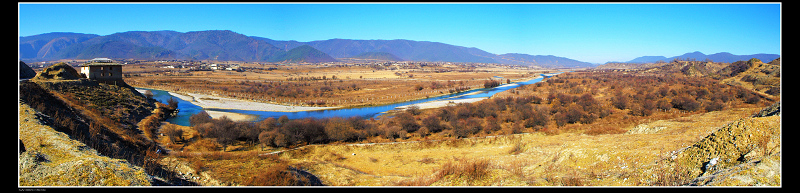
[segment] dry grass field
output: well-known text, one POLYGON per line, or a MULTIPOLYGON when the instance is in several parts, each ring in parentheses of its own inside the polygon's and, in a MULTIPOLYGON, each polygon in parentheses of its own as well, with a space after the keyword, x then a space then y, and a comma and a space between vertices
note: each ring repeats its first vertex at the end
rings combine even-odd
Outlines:
POLYGON ((237 71, 216 70, 212 71, 189 71, 185 69, 164 69, 155 64, 145 63, 125 66, 126 83, 137 87, 156 88, 175 92, 194 93, 211 93, 219 96, 263 102, 299 106, 316 106, 339 107, 366 106, 393 103, 436 96, 458 91, 484 87, 484 82, 491 79, 505 81, 509 79, 513 81, 531 78, 548 71, 536 71, 529 69, 517 69, 492 65, 482 66, 457 65, 453 64, 388 66, 378 65, 363 66, 325 65, 283 65, 241 64, 239 68, 247 70, 237 71))
MULTIPOLYGON (((227 152, 208 151, 192 154, 187 153, 177 154, 179 159, 194 167, 203 168, 206 176, 226 182, 230 185, 246 185, 249 178, 259 175, 259 171, 281 163, 313 173, 326 185, 339 186, 648 186, 677 184, 664 184, 665 178, 675 176, 674 169, 660 163, 725 125, 757 112, 761 108, 735 108, 727 110, 704 113, 695 113, 664 120, 643 120, 642 124, 621 129, 627 131, 639 127, 649 128, 664 127, 659 130, 615 134, 593 135, 571 132, 549 135, 541 132, 459 139, 430 140, 378 143, 311 145, 273 154, 278 149, 270 148, 262 149, 257 146, 241 143, 233 148, 239 150, 227 152), (260 168, 255 170, 245 168, 260 168)), ((584 130, 597 124, 577 125, 575 130, 584 130)), ((779 124, 779 117, 773 116, 768 121, 779 124)))

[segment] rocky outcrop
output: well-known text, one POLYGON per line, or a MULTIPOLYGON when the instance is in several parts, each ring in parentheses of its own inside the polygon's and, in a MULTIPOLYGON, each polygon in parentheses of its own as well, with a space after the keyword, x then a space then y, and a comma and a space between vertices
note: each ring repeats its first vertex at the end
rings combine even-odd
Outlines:
MULTIPOLYGON (((687 176, 695 177, 686 185, 745 185, 750 186, 757 185, 780 186, 780 175, 781 133, 780 116, 759 116, 743 118, 722 127, 686 149, 673 158, 673 162, 678 167, 686 168, 687 176), (754 170, 765 170, 760 173, 747 173, 754 170), (758 178, 759 180, 740 180, 758 178), (737 175, 741 177, 731 178, 737 175)), ((763 114, 777 114, 772 105, 762 110, 763 114)))
POLYGON ((770 106, 763 109, 757 113, 751 116, 754 117, 764 117, 777 115, 780 116, 780 110, 781 102, 779 101, 770 106))

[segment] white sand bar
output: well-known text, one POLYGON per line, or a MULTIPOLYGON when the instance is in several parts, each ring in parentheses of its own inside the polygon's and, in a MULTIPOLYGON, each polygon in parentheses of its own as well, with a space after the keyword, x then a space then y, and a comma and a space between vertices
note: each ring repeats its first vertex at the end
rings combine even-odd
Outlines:
POLYGON ((169 92, 170 95, 177 97, 183 100, 188 101, 205 109, 235 109, 244 110, 263 111, 286 112, 312 111, 317 110, 329 109, 340 108, 338 107, 316 107, 294 106, 283 105, 264 103, 228 98, 196 93, 188 93, 180 94, 172 92, 169 92))
POLYGON ((216 119, 225 116, 234 121, 253 121, 258 120, 259 117, 254 115, 245 114, 228 112, 209 110, 205 110, 209 115, 211 117, 216 119))
POLYGON ((421 109, 436 108, 444 107, 450 105, 454 105, 458 103, 471 103, 483 100, 488 98, 490 97, 481 97, 479 98, 462 99, 452 100, 442 100, 432 101, 421 103, 396 107, 396 109, 405 109, 411 106, 417 106, 421 109))

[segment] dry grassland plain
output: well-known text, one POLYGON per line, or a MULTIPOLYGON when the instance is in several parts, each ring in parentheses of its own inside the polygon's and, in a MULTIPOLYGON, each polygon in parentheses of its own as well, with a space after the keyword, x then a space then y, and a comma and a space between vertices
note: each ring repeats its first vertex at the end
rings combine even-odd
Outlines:
POLYGON ((318 65, 272 65, 245 63, 239 65, 242 70, 238 71, 217 70, 211 71, 190 71, 186 69, 162 68, 166 64, 152 63, 144 63, 126 66, 124 71, 126 82, 134 87, 154 88, 179 93, 195 93, 260 102, 294 106, 341 107, 368 106, 393 103, 447 94, 453 92, 484 87, 484 82, 491 79, 503 82, 509 81, 520 81, 532 78, 550 71, 541 71, 524 68, 513 68, 490 65, 471 66, 447 64, 404 65, 396 66, 372 65, 368 66, 318 65))

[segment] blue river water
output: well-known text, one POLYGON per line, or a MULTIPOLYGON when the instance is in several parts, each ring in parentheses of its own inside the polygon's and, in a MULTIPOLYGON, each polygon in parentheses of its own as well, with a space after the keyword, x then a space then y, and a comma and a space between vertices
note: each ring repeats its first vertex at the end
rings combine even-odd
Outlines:
MULTIPOLYGON (((490 97, 497 93, 524 85, 533 84, 542 80, 544 78, 537 78, 523 82, 517 82, 492 88, 477 89, 464 92, 404 102, 390 104, 377 106, 347 108, 312 111, 292 112, 282 112, 260 111, 246 110, 224 109, 208 109, 211 110, 254 115, 259 117, 257 121, 271 117, 276 118, 285 115, 290 119, 309 118, 307 117, 322 118, 340 117, 347 118, 355 116, 361 117, 366 119, 374 117, 376 118, 386 112, 395 109, 396 107, 440 100, 466 99, 473 98, 490 97)), ((204 110, 202 107, 195 105, 190 102, 174 97, 178 102, 179 113, 174 117, 167 119, 168 122, 179 125, 189 126, 189 117, 204 110)), ((154 94, 154 98, 164 104, 171 96, 167 91, 141 88, 136 88, 142 90, 149 90, 154 94)))

